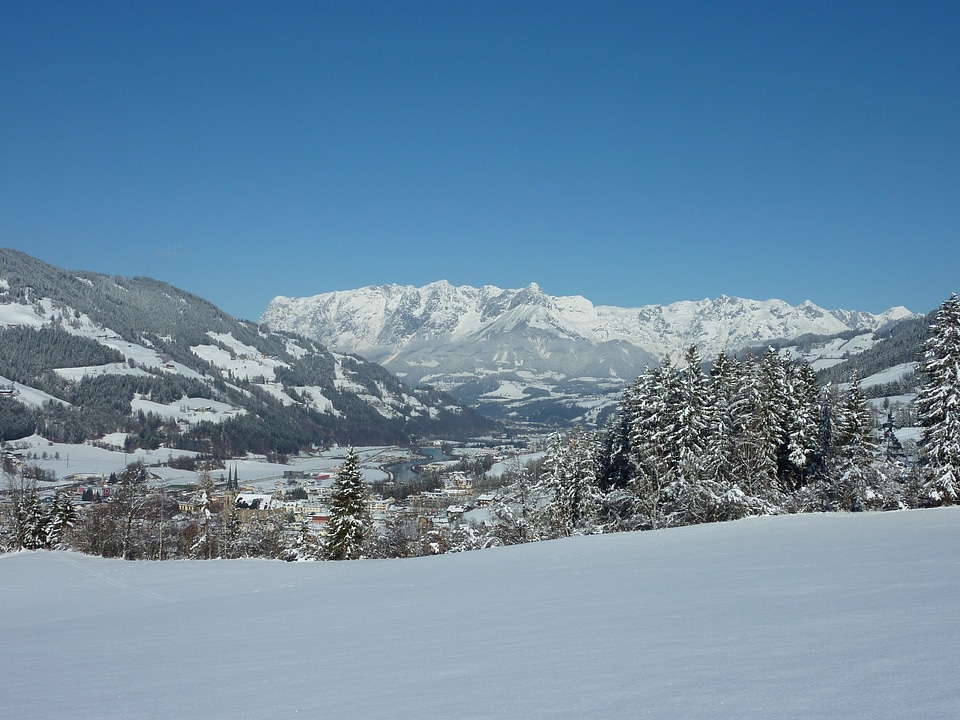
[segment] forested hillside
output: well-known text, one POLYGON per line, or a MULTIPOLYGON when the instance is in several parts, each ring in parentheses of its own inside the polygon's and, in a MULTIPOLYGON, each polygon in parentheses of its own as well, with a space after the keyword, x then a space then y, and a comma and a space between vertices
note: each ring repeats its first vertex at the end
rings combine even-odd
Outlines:
POLYGON ((289 454, 309 446, 333 443, 405 443, 411 435, 465 435, 489 429, 487 422, 440 393, 409 390, 381 367, 355 357, 332 354, 316 342, 287 333, 262 331, 255 323, 236 320, 203 299, 153 279, 111 277, 87 271, 65 271, 13 250, 0 249, 0 368, 1 397, 0 438, 11 439, 37 432, 52 440, 75 443, 113 432, 127 433, 130 446, 156 447, 160 444, 226 456, 246 452, 289 454), (209 400, 224 405, 222 416, 183 423, 174 406, 184 398, 209 400))
MULTIPOLYGON (((930 336, 935 312, 924 316, 906 319, 882 329, 874 333, 875 345, 841 363, 819 371, 818 375, 822 382, 848 382, 855 372, 862 378, 884 371, 894 366, 922 360, 923 346, 930 336)), ((913 377, 906 384, 915 389, 917 378, 913 377)))

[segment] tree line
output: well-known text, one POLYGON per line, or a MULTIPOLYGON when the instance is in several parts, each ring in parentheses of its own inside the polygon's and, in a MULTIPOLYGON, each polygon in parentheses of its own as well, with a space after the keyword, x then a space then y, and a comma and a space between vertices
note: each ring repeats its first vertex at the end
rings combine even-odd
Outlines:
POLYGON ((856 374, 846 386, 821 384, 812 368, 770 349, 759 358, 734 359, 721 352, 707 374, 695 347, 688 350, 682 370, 669 361, 642 374, 622 395, 617 416, 604 432, 577 429, 567 436, 555 435, 538 477, 520 469, 502 494, 492 532, 506 543, 599 532, 649 529, 737 519, 750 515, 801 512, 885 510, 955 504, 960 500, 960 303, 955 294, 935 313, 922 364, 922 377, 916 404, 922 431, 915 457, 909 458, 898 439, 892 414, 875 423, 856 374))
POLYGON ((198 494, 200 512, 185 516, 157 491, 148 491, 142 469, 132 465, 118 481, 112 501, 74 518, 67 502, 58 501, 39 512, 30 491, 21 485, 0 529, 0 541, 8 547, 52 547, 69 538, 72 547, 106 556, 131 558, 264 556, 288 559, 354 559, 364 557, 401 557, 472 549, 591 533, 654 529, 780 513, 884 510, 957 504, 960 497, 960 301, 955 294, 936 312, 923 357, 916 409, 922 431, 915 455, 910 457, 898 441, 892 416, 876 423, 856 375, 847 385, 822 384, 810 366, 770 349, 760 357, 733 358, 721 352, 707 372, 695 347, 688 350, 682 368, 668 361, 643 373, 623 392, 616 417, 601 432, 579 428, 553 437, 542 461, 513 468, 484 522, 415 527, 401 515, 375 528, 370 517, 357 453, 351 450, 334 484, 327 536, 321 540, 304 525, 293 535, 281 517, 265 515, 245 524, 216 506, 209 480, 198 494))

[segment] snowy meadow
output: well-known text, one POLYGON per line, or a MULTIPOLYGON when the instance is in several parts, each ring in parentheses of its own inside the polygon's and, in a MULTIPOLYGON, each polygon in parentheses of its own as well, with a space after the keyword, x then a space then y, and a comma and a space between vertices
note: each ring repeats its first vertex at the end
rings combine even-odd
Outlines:
POLYGON ((296 563, 260 560, 125 562, 65 552, 20 552, 0 557, 0 696, 5 716, 20 718, 267 718, 316 717, 519 718, 940 718, 955 717, 960 703, 960 632, 955 621, 960 607, 960 507, 886 513, 777 516, 646 532, 579 537, 474 552, 403 560, 296 563))

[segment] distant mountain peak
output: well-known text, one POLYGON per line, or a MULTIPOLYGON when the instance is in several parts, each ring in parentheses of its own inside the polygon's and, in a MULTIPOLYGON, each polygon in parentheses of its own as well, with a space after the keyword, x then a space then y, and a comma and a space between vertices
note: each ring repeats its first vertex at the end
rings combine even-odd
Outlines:
POLYGON ((778 299, 759 301, 729 296, 631 308, 596 306, 583 296, 550 296, 535 281, 520 289, 503 289, 490 285, 477 288, 438 281, 419 288, 394 286, 368 287, 304 298, 274 298, 260 320, 271 327, 301 333, 335 349, 357 353, 384 365, 413 385, 421 381, 452 392, 465 403, 477 398, 462 396, 463 388, 476 386, 479 396, 510 398, 513 405, 566 392, 558 388, 588 385, 603 393, 628 381, 664 357, 681 358, 688 346, 696 344, 706 359, 723 350, 735 352, 745 347, 807 334, 833 335, 853 330, 871 331, 913 314, 898 307, 879 315, 849 311, 828 311, 807 300, 796 308, 778 299))

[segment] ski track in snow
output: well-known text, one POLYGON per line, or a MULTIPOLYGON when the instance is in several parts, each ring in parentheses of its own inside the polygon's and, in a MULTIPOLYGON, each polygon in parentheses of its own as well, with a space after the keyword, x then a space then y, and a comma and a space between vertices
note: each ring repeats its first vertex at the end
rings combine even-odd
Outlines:
POLYGON ((87 575, 113 587, 129 591, 144 597, 170 603, 179 601, 175 598, 124 582, 107 574, 109 568, 97 571, 88 566, 79 556, 73 553, 58 553, 57 557, 87 575))

